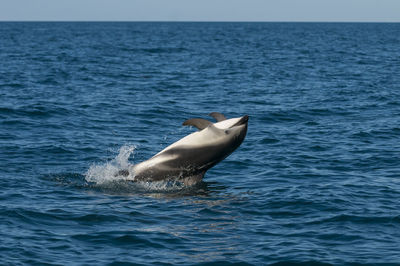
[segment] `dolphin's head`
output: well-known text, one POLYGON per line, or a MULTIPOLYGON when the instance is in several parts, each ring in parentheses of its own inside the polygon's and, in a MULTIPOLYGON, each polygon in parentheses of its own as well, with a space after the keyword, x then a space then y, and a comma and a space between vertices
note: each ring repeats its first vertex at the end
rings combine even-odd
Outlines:
POLYGON ((244 116, 237 118, 228 119, 214 124, 214 126, 218 129, 223 130, 223 131, 225 135, 224 137, 225 141, 222 141, 230 148, 227 148, 227 152, 229 150, 230 152, 226 155, 228 155, 241 145, 245 137, 247 132, 249 116, 248 115, 244 115, 244 116))

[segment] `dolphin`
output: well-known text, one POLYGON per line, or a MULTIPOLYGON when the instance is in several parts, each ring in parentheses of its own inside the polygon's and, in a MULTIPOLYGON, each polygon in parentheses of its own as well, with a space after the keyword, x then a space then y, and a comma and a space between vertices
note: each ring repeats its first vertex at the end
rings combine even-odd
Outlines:
POLYGON ((170 181, 177 180, 182 182, 186 185, 192 185, 202 180, 206 171, 224 159, 240 146, 246 136, 249 116, 245 115, 241 117, 228 119, 221 113, 215 112, 208 114, 218 122, 214 123, 207 120, 199 118, 195 118, 187 120, 182 124, 185 126, 195 126, 199 131, 190 134, 167 147, 149 159, 140 163, 133 165, 127 170, 122 170, 116 175, 121 175, 126 176, 128 180, 149 182, 156 181, 170 181))

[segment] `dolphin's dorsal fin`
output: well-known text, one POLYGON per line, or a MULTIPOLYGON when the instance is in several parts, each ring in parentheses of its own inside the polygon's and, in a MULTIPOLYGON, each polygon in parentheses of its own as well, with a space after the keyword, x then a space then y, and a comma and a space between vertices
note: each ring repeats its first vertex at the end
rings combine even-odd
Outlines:
POLYGON ((187 126, 193 126, 201 130, 209 126, 210 125, 212 125, 212 122, 209 121, 204 119, 198 118, 193 118, 185 121, 182 125, 187 126))
POLYGON ((223 121, 227 119, 223 114, 217 112, 213 112, 208 115, 210 116, 217 120, 217 122, 223 121))

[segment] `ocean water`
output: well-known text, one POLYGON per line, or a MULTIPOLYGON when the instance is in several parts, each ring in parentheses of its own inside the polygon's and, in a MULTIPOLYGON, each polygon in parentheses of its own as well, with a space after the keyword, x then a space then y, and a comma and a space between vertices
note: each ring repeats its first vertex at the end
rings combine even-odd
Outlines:
POLYGON ((0 264, 109 265, 129 264, 144 265, 199 265, 336 264, 400 264, 400 24, 292 23, 4 23, 0 28, 0 264), (230 156, 207 172, 203 182, 191 188, 172 183, 152 183, 136 184, 113 176, 114 172, 146 159, 196 129, 180 126, 185 119, 206 116, 213 111, 224 113, 227 117, 250 116, 248 134, 241 146, 230 156))

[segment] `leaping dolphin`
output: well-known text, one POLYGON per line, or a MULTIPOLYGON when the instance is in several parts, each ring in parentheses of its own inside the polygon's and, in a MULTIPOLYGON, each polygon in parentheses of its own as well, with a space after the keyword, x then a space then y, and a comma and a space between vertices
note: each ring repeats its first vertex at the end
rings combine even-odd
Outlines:
POLYGON ((215 124, 205 119, 195 118, 187 120, 182 124, 186 126, 194 126, 200 130, 193 133, 177 141, 147 160, 132 166, 127 170, 119 171, 118 175, 127 175, 129 180, 132 176, 132 181, 143 181, 147 182, 151 181, 174 180, 178 180, 187 185, 191 185, 201 181, 206 171, 224 159, 240 146, 246 136, 248 125, 248 114, 238 118, 227 119, 223 114, 215 112, 208 114, 218 121, 215 124))

